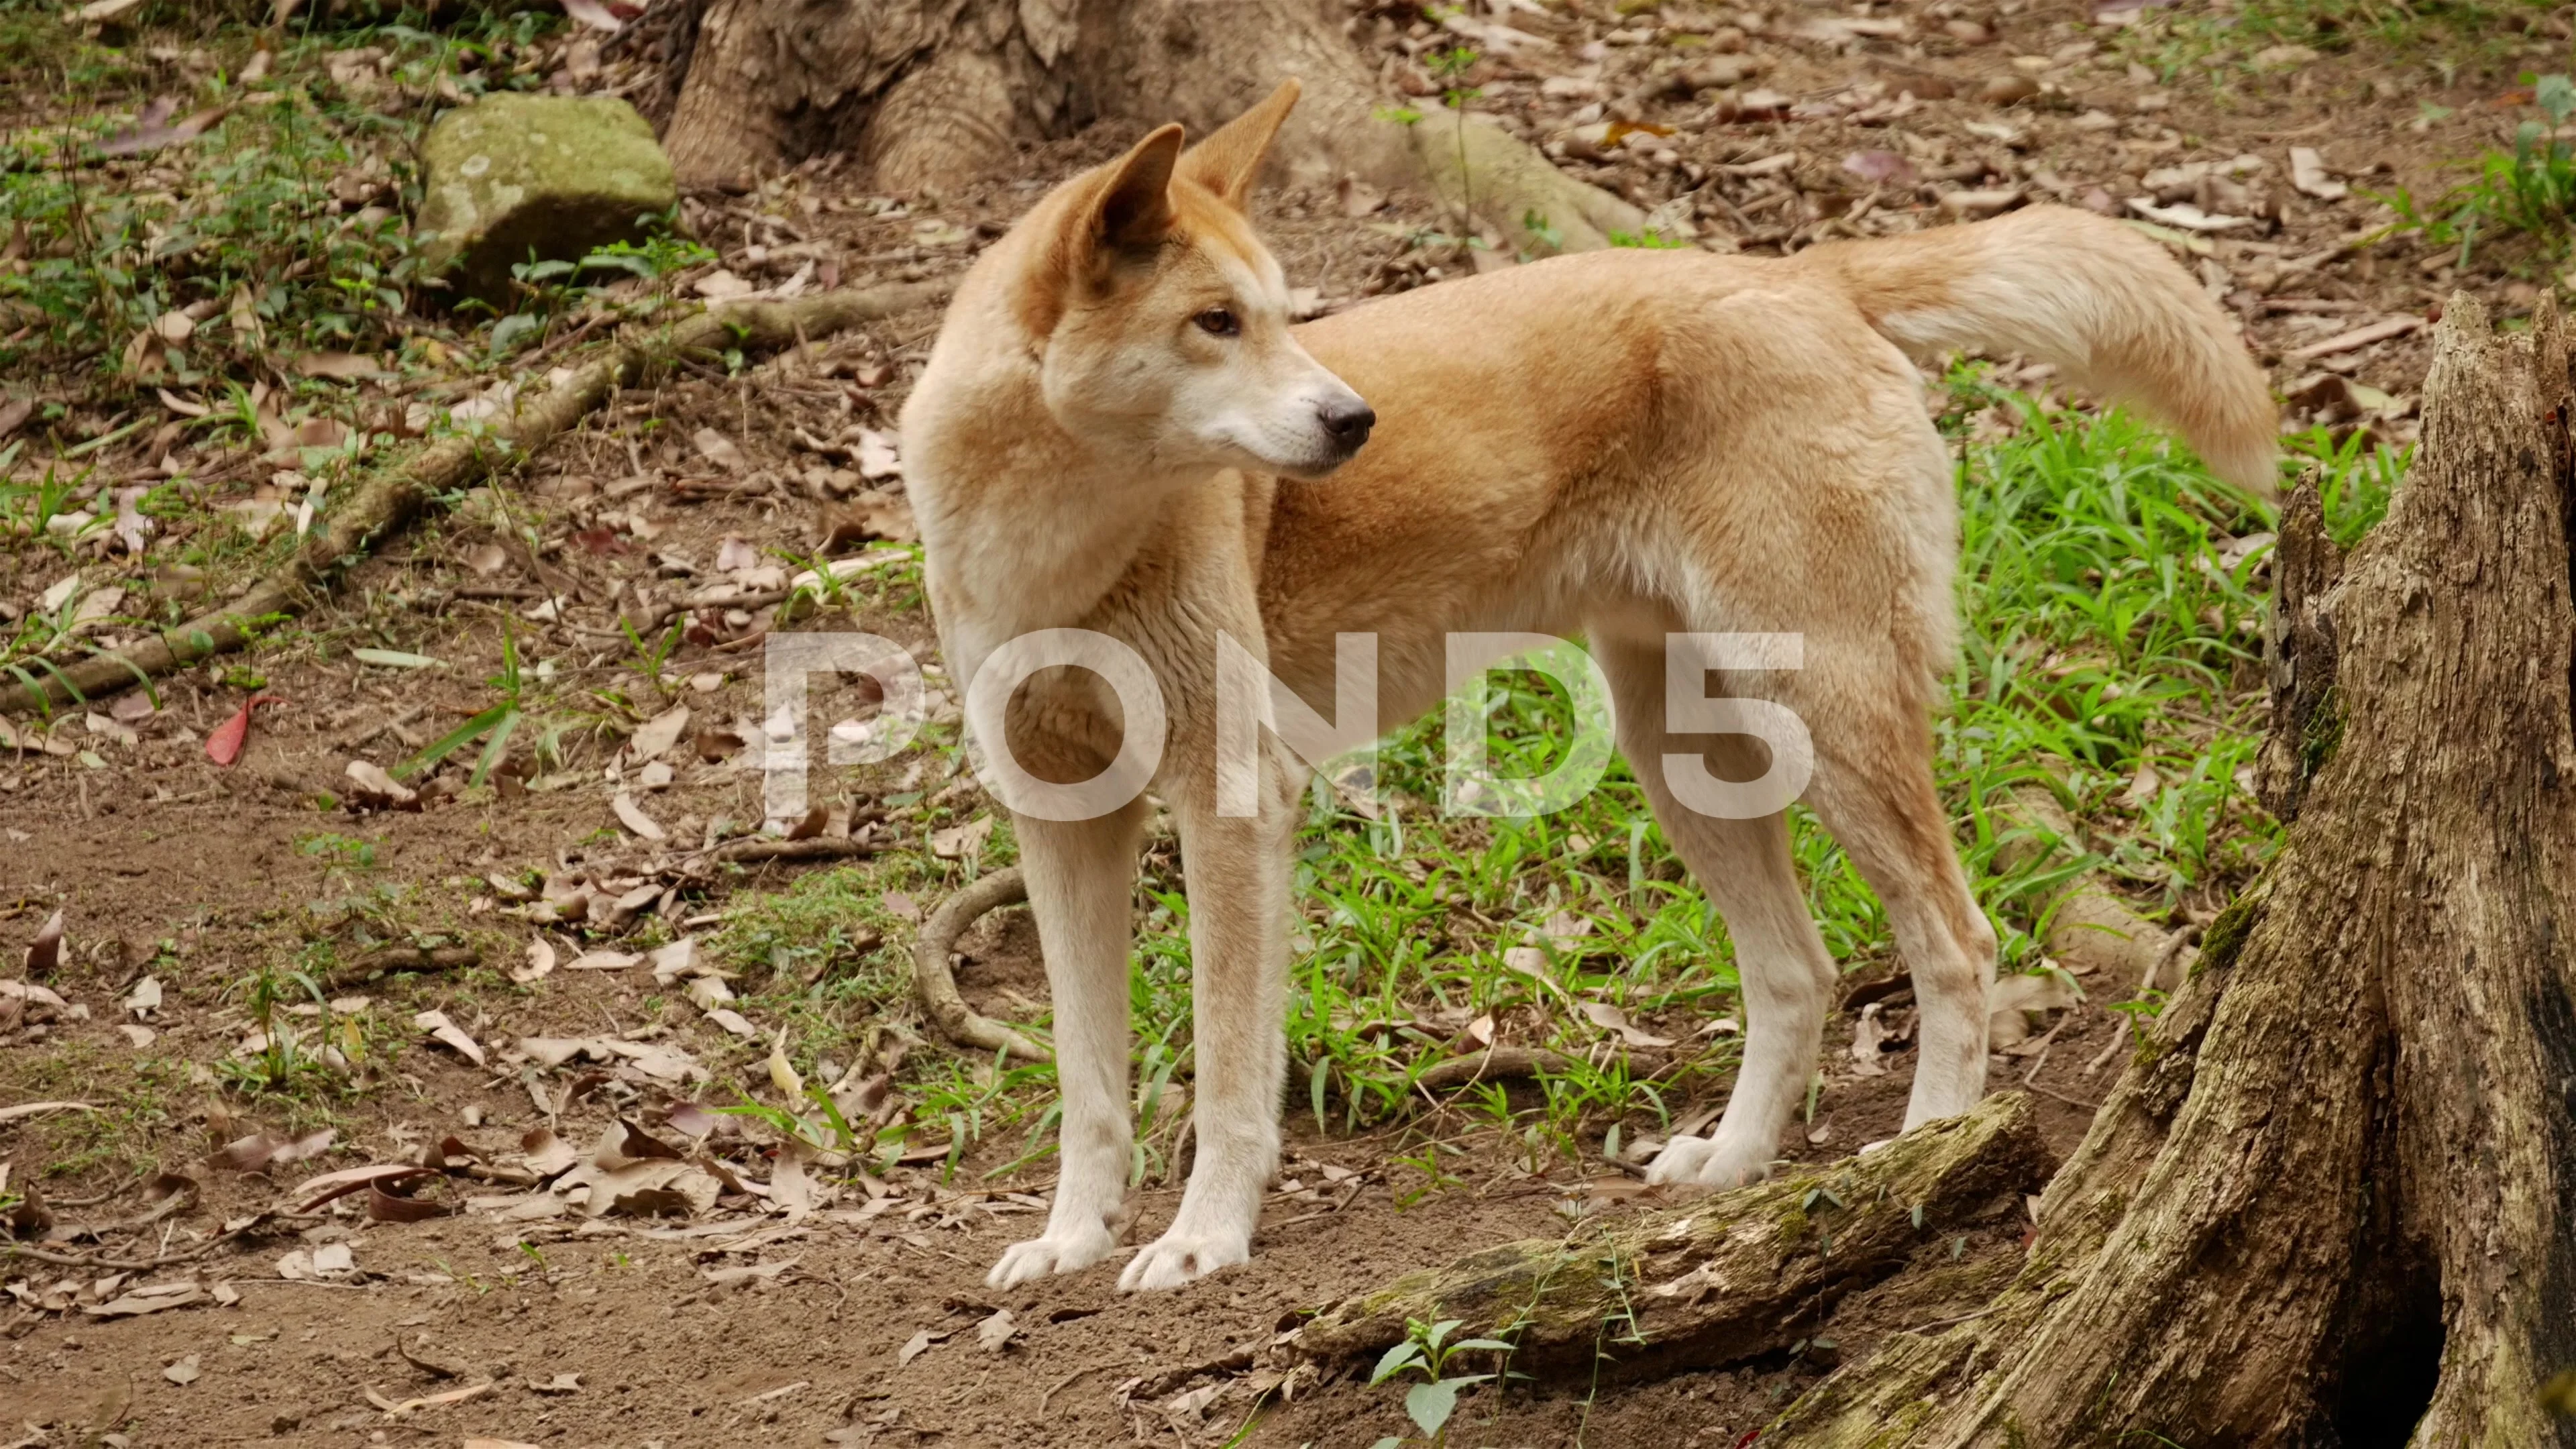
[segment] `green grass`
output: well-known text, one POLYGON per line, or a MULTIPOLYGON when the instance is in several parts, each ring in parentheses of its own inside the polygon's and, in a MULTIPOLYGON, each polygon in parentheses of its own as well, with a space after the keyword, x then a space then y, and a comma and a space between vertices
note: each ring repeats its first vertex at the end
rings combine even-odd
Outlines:
MULTIPOLYGON (((2111 42, 2118 54, 2156 70, 2165 84, 2177 83, 2193 72, 2224 102, 2259 72, 2254 57, 2273 46, 2298 45, 2323 53, 2365 52, 2399 64, 2428 61, 2442 74, 2444 85, 2459 71, 2494 66, 2526 39, 2505 21, 2535 21, 2552 7, 2534 0, 2276 0, 2248 0, 2235 6, 2172 6, 2149 9, 2111 42)), ((2271 72, 2286 78, 2290 67, 2271 72)))
POLYGON ((2559 132, 2576 113, 2576 87, 2565 74, 2526 75, 2521 78, 2531 89, 2531 101, 2545 119, 2524 119, 2517 127, 2511 150, 2488 150, 2466 165, 2471 177, 2426 206, 2401 186, 2377 197, 2397 215, 2391 234, 2416 233, 2434 247, 2458 247, 2457 265, 2468 267, 2481 243, 2517 242, 2541 259, 2554 261, 2569 254, 2569 222, 2576 217, 2576 150, 2559 132))
MULTIPOLYGON (((2079 870, 2104 870, 2148 913, 2220 904, 2260 866, 2276 836, 2245 784, 2263 720, 2261 553, 2226 545, 2272 528, 2272 518, 2219 485, 2174 441, 2126 416, 2054 412, 1960 372, 1943 426, 1963 438, 1976 411, 1995 407, 2022 423, 2004 442, 1961 445, 1963 651, 1936 729, 1938 777, 1975 890, 2003 937, 2003 970, 2034 968, 2051 888, 2079 870), (2094 849, 2001 867, 2006 793, 2027 786, 2050 790, 2086 828, 2094 849)), ((1700 1028, 1741 1011, 1727 935, 1671 853, 1623 763, 1573 809, 1538 818, 1441 819, 1442 723, 1437 715, 1382 742, 1377 764, 1385 807, 1374 819, 1319 789, 1298 840, 1289 1043, 1301 1088, 1289 1108, 1332 1134, 1400 1126, 1424 1193, 1449 1181, 1440 1154, 1458 1134, 1501 1128, 1531 1167, 1596 1150, 1605 1131, 1649 1131, 1717 1092, 1737 1038, 1700 1028), (1458 1051, 1468 1024, 1490 1016, 1504 1041, 1585 1054, 1604 1040, 1578 1007, 1606 1002, 1642 1029, 1708 1049, 1701 1060, 1662 1082, 1628 1068, 1624 1054, 1525 1086, 1481 1088, 1428 1115, 1419 1074, 1458 1051), (1509 965, 1505 953, 1537 940, 1535 972, 1509 965)), ((806 879, 782 895, 738 898, 720 953, 793 968, 847 948, 848 931, 865 924, 899 943, 909 929, 881 905, 891 887, 928 906, 949 887, 916 856, 893 856, 806 879)), ((1149 1102, 1185 1086, 1191 1074, 1186 895, 1168 841, 1146 854, 1131 988, 1139 1078, 1149 1102)), ((935 1140, 1008 1132, 1024 1163, 1054 1150, 1051 1067, 914 1053, 910 1132, 935 1140)), ((1830 950, 1849 969, 1890 953, 1883 912, 1839 848, 1801 809, 1793 813, 1796 859, 1830 950)), ((1489 697, 1488 744, 1501 774, 1535 774, 1560 757, 1567 702, 1539 675, 1505 673, 1489 697)), ((2321 473, 2334 532, 2347 543, 2379 516, 2404 460, 2317 433, 2289 440, 2296 461, 2321 473)), ((891 944, 797 1005, 799 1040, 826 1043, 878 1012, 904 1013, 910 984, 891 944)), ((1134 1166, 1140 1180, 1165 1171, 1170 1112, 1148 1115, 1134 1166)))

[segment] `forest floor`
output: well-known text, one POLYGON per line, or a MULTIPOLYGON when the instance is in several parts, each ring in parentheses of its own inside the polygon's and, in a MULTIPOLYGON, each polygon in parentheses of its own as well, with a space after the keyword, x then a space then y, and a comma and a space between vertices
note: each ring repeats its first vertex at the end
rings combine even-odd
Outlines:
MULTIPOLYGON (((683 363, 379 548, 326 603, 150 690, 0 730, 0 1444, 1371 1443, 1412 1434, 1401 1384, 1283 1372, 1265 1351, 1306 1313, 1471 1249, 1664 1206, 1634 1175, 1656 1141, 1724 1103, 1741 1019, 1731 955, 1619 768, 1576 810, 1528 821, 1440 818, 1437 721, 1386 743, 1381 803, 1321 790, 1303 838, 1289 1154, 1250 1263, 1169 1295, 1120 1296, 1112 1264, 998 1293, 982 1277, 1005 1243, 1036 1231, 1052 1176, 1051 1068, 959 1056, 911 1004, 908 947, 924 912, 1015 850, 963 760, 919 581, 893 420, 940 321, 930 307, 777 353, 683 363), (933 681, 931 729, 901 758, 813 776, 812 859, 762 861, 765 636, 787 629, 866 629, 909 649, 933 681), (1490 1044, 1556 1047, 1567 1070, 1435 1094, 1421 1073, 1490 1044), (254 696, 267 696, 228 766, 207 747, 254 696), (782 605, 788 577, 836 558, 866 562, 782 605), (314 1178, 413 1167, 318 1206, 314 1178), (400 773, 414 800, 352 779, 353 760, 400 773)), ((657 91, 651 66, 550 15, 466 27, 264 31, 192 22, 99 36, 12 2, 0 31, 0 672, 24 680, 227 598, 290 547, 300 506, 326 511, 423 434, 473 424, 612 327, 694 297, 954 275, 1048 185, 1130 139, 1111 128, 1026 152, 1014 170, 938 196, 872 196, 832 163, 683 202, 678 233, 587 273, 527 280, 509 317, 437 312, 410 267, 410 145, 437 106, 491 88, 657 91)), ((1449 89, 1655 213, 1658 242, 1765 253, 2062 199, 2149 225, 2243 322, 2284 398, 2286 447, 2326 479, 2339 532, 2366 527, 2404 463, 2431 319, 2455 287, 2519 314, 2562 285, 2569 24, 2556 11, 1940 3, 1852 8, 1562 5, 1434 25, 1398 6, 1362 11, 1356 33, 1432 127, 1449 89)), ((1940 733, 1942 783, 2011 971, 2054 983, 1991 1077, 2033 1090, 2052 1150, 2072 1150, 2162 991, 2041 951, 2054 888, 2088 870, 2166 926, 2206 925, 2275 838, 2247 786, 2264 700, 2258 633, 2270 524, 2156 432, 2057 395, 2045 370, 1984 358, 1933 379, 1932 403, 1960 447, 1968 643, 1940 733), (2067 806, 2077 838, 2017 852, 1999 802, 2035 785, 2067 806)), ((1980 1302, 1867 1290, 1821 1305, 1797 1348, 1635 1378, 1479 1387, 1460 1403, 1451 1445, 1738 1445, 1845 1357, 1980 1302)), ((1911 1071, 1910 1008, 1877 907, 1828 838, 1801 819, 1798 856, 1850 990, 1786 1159, 1824 1162, 1896 1131, 1911 1071)), ((1259 219, 1316 311, 1515 259, 1447 225, 1442 200, 1336 185, 1265 194, 1259 219)), ((1160 836, 1138 892, 1139 1242, 1170 1219, 1190 1080, 1181 866, 1160 836)), ((1025 909, 1007 910, 961 941, 960 987, 980 1010, 1042 1032, 1046 983, 1025 909)), ((1563 702, 1521 675, 1490 718, 1500 758, 1543 769, 1563 702)), ((2028 1223, 2010 1202, 1923 1261, 2009 1264, 2028 1223)), ((816 689, 821 718, 865 720, 878 701, 853 675, 816 689)))

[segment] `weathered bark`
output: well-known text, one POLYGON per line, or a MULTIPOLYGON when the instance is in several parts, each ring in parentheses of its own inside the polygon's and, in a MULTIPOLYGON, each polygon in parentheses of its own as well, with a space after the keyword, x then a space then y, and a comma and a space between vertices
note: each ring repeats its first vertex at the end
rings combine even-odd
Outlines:
POLYGON ((2426 430, 2411 481, 2348 561, 2334 558, 2309 486, 2290 506, 2269 789, 2297 818, 2275 863, 2210 930, 2202 959, 2046 1197, 2025 1269, 1979 1319, 1933 1337, 1903 1333, 1796 1404, 1763 1442, 1802 1445, 2576 1445, 2576 1422, 2550 1416, 2540 1386, 2576 1358, 2576 966, 2565 921, 2576 903, 2576 736, 2571 736, 2570 395, 2565 331, 2548 306, 2523 335, 2490 336, 2484 309, 2464 296, 2451 302, 2426 390, 2426 430))
POLYGON ((895 191, 954 184, 1005 161, 1023 139, 1064 136, 1101 117, 1186 124, 1194 133, 1212 129, 1294 75, 1305 95, 1278 143, 1286 164, 1321 177, 1347 172, 1389 183, 1414 175, 1410 140, 1398 126, 1371 116, 1378 102, 1376 80, 1342 32, 1343 12, 1326 0, 706 0, 665 144, 684 182, 720 182, 831 150, 848 150, 873 167, 876 184, 895 191))
POLYGON ((1845 1295, 1883 1278, 1959 1223, 2020 1213, 2023 1194, 2043 1182, 2052 1166, 2025 1095, 2005 1093, 1965 1116, 1929 1125, 1872 1153, 1704 1199, 1681 1208, 1579 1229, 1567 1239, 1509 1243, 1401 1279, 1330 1309, 1299 1331, 1294 1351, 1317 1360, 1368 1355, 1406 1338, 1408 1319, 1464 1318, 1471 1333, 1512 1340, 1516 1371, 1593 1373, 1605 1355, 1623 1372, 1738 1362, 1783 1348, 1808 1332, 1845 1295))

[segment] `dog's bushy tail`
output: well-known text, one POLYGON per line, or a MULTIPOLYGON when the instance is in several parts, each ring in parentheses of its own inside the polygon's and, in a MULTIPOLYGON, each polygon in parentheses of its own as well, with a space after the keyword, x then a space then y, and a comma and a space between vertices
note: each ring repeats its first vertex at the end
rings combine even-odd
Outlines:
POLYGON ((1978 224, 1935 228, 1905 236, 1816 247, 1797 255, 1800 266, 1829 271, 1878 331, 1921 360, 1951 349, 2021 354, 2053 364, 2069 382, 2110 400, 2139 406, 2185 435, 2215 474, 2267 501, 2277 494, 2277 414, 2264 376, 2250 357, 2237 325, 2154 240, 2121 223, 2066 207, 2039 205, 1978 224))

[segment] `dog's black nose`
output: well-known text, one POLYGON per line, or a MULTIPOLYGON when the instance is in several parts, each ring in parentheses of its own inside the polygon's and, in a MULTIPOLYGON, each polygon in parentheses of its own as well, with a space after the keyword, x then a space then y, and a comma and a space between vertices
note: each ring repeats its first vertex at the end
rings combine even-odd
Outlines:
POLYGON ((1334 401, 1319 405, 1319 417, 1328 434, 1345 453, 1354 452, 1367 441, 1376 420, 1375 412, 1362 401, 1354 398, 1347 401, 1334 401))

